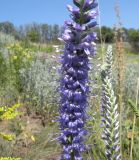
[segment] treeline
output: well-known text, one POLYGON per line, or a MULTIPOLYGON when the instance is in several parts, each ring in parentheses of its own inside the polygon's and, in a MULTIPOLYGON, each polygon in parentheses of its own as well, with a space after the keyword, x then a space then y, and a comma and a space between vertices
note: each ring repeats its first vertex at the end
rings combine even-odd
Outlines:
MULTIPOLYGON (((23 25, 18 27, 15 27, 13 23, 6 21, 8 22, 1 22, 0 25, 0 32, 4 32, 4 33, 13 35, 17 40, 28 40, 32 42, 43 43, 54 42, 58 42, 58 37, 60 37, 63 31, 63 26, 60 26, 56 24, 52 25, 46 24, 30 23, 32 24, 23 25)), ((114 42, 114 40, 115 28, 105 27, 107 26, 102 26, 101 30, 102 34, 100 38, 100 35, 99 28, 94 29, 94 31, 98 33, 98 42, 102 41, 101 40, 106 43, 110 43, 114 42)), ((124 41, 128 41, 135 44, 135 43, 139 43, 139 30, 122 28, 124 41)))
POLYGON ((51 42, 56 42, 58 41, 58 37, 62 34, 62 27, 56 24, 52 25, 44 24, 33 23, 25 25, 22 25, 18 27, 14 26, 14 24, 10 22, 1 22, 0 25, 0 32, 2 32, 6 34, 9 34, 15 37, 15 39, 20 40, 30 40, 31 42, 44 43, 51 42))

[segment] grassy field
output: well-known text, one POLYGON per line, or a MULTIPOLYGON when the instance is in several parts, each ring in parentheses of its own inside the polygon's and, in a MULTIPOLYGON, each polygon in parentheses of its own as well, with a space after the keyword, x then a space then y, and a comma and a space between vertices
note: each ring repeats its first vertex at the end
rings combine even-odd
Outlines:
MULTIPOLYGON (((0 106, 5 106, 11 107, 13 104, 20 103, 21 107, 18 109, 21 114, 14 119, 9 121, 5 120, 0 120, 0 130, 5 133, 15 135, 14 139, 10 141, 1 138, 0 143, 0 157, 20 157, 24 160, 58 160, 61 152, 61 148, 57 140, 59 133, 59 126, 56 121, 58 116, 59 100, 58 85, 59 87, 59 75, 58 71, 60 67, 59 53, 56 53, 52 45, 44 46, 33 44, 26 46, 19 42, 15 42, 14 45, 11 43, 2 46, 0 52, 0 58, 1 64, 0 72, 1 76, 0 81, 1 81, 0 98, 0 106)), ((132 131, 132 125, 134 113, 128 103, 128 99, 132 99, 135 103, 135 97, 137 85, 137 79, 139 76, 139 55, 133 53, 126 47, 127 52, 125 55, 125 69, 126 67, 124 86, 125 85, 123 107, 124 105, 122 131, 123 143, 122 150, 124 159, 129 160, 131 139, 133 133, 135 138, 133 149, 133 155, 135 160, 139 160, 139 153, 138 155, 139 147, 138 143, 139 137, 139 122, 137 118, 134 134, 132 131)), ((88 122, 87 125, 91 134, 87 137, 86 142, 91 145, 90 149, 84 154, 85 160, 100 160, 105 160, 104 151, 104 145, 101 139, 102 130, 99 126, 101 125, 100 110, 101 96, 101 85, 100 70, 102 63, 101 49, 98 48, 98 52, 92 61, 93 65, 93 68, 90 72, 90 79, 92 80, 90 84, 91 90, 90 98, 89 99, 90 109, 88 109, 88 113, 91 117, 88 122)), ((116 81, 116 71, 114 68, 113 73, 115 78, 114 81, 116 81)), ((114 83, 116 89, 117 84, 114 83)))

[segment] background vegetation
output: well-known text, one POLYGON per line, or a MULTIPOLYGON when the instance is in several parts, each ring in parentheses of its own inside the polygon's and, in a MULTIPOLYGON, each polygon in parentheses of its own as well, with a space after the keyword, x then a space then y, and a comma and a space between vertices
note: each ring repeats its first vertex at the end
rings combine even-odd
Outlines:
MULTIPOLYGON (((10 110, 14 104, 21 104, 20 108, 15 108, 21 113, 8 121, 0 118, 0 130, 5 133, 14 135, 14 139, 7 141, 1 137, 0 144, 0 157, 20 157, 25 160, 58 160, 60 153, 60 147, 56 139, 58 137, 59 129, 57 121, 59 102, 59 91, 58 93, 59 82, 60 54, 56 48, 63 49, 63 44, 57 40, 60 37, 63 31, 63 27, 56 25, 40 24, 34 23, 24 26, 16 27, 10 22, 1 22, 0 25, 0 107, 7 106, 10 110)), ((133 145, 133 160, 139 160, 139 120, 136 116, 135 126, 133 131, 134 108, 129 102, 129 100, 135 104, 139 98, 136 93, 139 88, 137 86, 139 74, 139 30, 122 28, 122 32, 124 53, 124 68, 125 66, 123 87, 124 89, 123 95, 122 126, 122 147, 123 159, 129 160, 131 152, 131 144, 133 145), (135 142, 132 144, 132 140, 135 142)), ((103 58, 108 44, 113 44, 115 61, 113 69, 113 75, 114 79, 113 84, 118 98, 118 79, 116 65, 116 57, 115 28, 111 28, 104 26, 101 29, 102 34, 100 35, 98 27, 94 30, 98 33, 97 50, 97 56, 92 60, 93 68, 90 73, 91 82, 90 83, 91 91, 89 99, 90 108, 88 109, 88 113, 91 117, 87 124, 87 128, 91 134, 87 137, 87 143, 91 145, 90 149, 84 154, 85 160, 100 160, 106 159, 104 155, 104 145, 101 139, 102 130, 101 126, 100 110, 101 96, 101 77, 100 79, 101 66, 104 60, 103 58), (103 53, 101 46, 101 38, 104 43, 103 53)), ((138 105, 134 107, 139 107, 138 105)))

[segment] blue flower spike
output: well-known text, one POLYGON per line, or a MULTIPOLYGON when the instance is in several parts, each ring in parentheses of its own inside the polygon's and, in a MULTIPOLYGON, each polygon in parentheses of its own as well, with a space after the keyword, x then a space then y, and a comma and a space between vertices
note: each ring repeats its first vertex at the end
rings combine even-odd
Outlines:
POLYGON ((61 80, 60 87, 60 92, 61 96, 60 103, 60 116, 59 120, 60 124, 61 134, 59 139, 61 143, 63 150, 62 157, 61 155, 61 160, 83 160, 82 153, 86 148, 84 141, 84 136, 87 135, 87 131, 85 129, 85 124, 87 117, 86 113, 87 103, 87 99, 89 91, 88 80, 88 72, 90 68, 89 65, 89 57, 95 55, 96 50, 95 46, 93 42, 95 41, 97 37, 96 33, 92 32, 92 28, 97 25, 96 21, 97 11, 94 9, 97 7, 97 3, 93 0, 72 0, 76 7, 73 7, 69 5, 67 7, 69 11, 71 16, 71 20, 65 22, 65 31, 63 35, 62 34, 62 39, 65 44, 64 53, 62 56, 61 80))

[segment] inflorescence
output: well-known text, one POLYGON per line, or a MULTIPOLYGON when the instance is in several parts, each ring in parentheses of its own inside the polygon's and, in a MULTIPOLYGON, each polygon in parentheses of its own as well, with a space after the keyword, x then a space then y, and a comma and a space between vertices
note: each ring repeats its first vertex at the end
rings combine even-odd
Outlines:
POLYGON ((113 57, 112 52, 112 48, 113 47, 109 46, 107 51, 106 58, 106 64, 105 64, 101 74, 102 80, 102 119, 104 130, 102 138, 103 138, 105 143, 106 149, 106 154, 107 160, 119 160, 121 159, 120 148, 120 138, 119 123, 119 119, 118 106, 116 102, 116 99, 112 85, 112 61, 113 57))
POLYGON ((89 92, 88 81, 88 72, 90 68, 89 65, 89 57, 95 55, 96 48, 95 47, 95 43, 91 43, 96 40, 96 33, 92 32, 92 28, 96 26, 97 24, 95 20, 97 15, 97 10, 91 10, 97 8, 97 3, 93 0, 73 0, 74 4, 75 4, 76 8, 69 5, 67 7, 71 14, 71 20, 65 22, 65 31, 62 38, 65 44, 64 54, 62 56, 61 82, 60 87, 60 92, 61 96, 60 103, 60 119, 59 117, 60 124, 61 134, 59 139, 62 145, 63 149, 63 153, 60 160, 83 160, 81 153, 86 149, 84 142, 84 137, 87 133, 84 127, 87 117, 86 113, 87 101, 87 97, 89 92))

